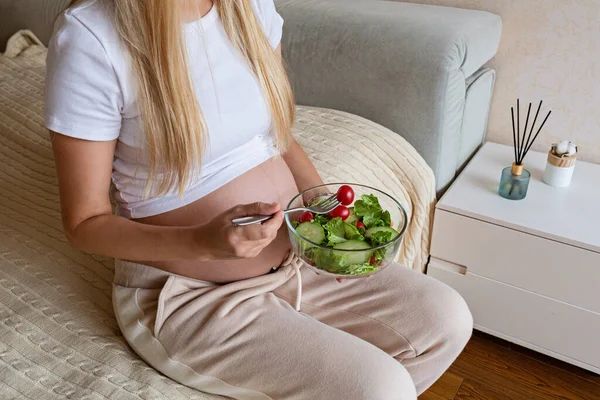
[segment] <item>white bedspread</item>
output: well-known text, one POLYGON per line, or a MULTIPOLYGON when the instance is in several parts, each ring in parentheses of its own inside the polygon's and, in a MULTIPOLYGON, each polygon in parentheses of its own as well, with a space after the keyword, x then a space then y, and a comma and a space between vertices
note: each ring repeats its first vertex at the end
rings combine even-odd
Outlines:
MULTIPOLYGON (((4 56, 0 56, 0 399, 58 399, 217 399, 180 385, 156 372, 130 350, 119 332, 111 307, 111 284, 114 266, 110 258, 87 255, 71 248, 62 234, 57 184, 49 138, 42 121, 45 50, 33 35, 25 31, 13 36, 4 56)), ((400 261, 415 269, 423 269, 428 254, 430 225, 435 198, 433 174, 415 150, 400 136, 367 120, 343 112, 299 106, 294 136, 307 152, 326 181, 342 181, 363 183, 383 189, 397 198, 407 209, 410 223, 401 250, 400 261)))

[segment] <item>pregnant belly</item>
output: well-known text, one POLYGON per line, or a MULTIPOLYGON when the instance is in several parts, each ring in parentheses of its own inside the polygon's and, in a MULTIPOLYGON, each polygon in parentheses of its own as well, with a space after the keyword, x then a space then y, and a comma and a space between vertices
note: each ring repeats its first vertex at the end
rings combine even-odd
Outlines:
MULTIPOLYGON (((138 222, 163 226, 191 226, 205 223, 209 221, 215 216, 236 205, 257 202, 279 202, 284 209, 290 200, 298 191, 292 174, 284 160, 280 157, 274 157, 247 172, 208 195, 188 205, 166 213, 138 220, 138 222)), ((249 259, 197 262, 176 261, 170 262, 152 262, 146 263, 191 278, 215 282, 227 282, 249 278, 265 274, 273 267, 280 265, 287 255, 291 248, 286 226, 284 221, 275 240, 256 257, 249 259)))

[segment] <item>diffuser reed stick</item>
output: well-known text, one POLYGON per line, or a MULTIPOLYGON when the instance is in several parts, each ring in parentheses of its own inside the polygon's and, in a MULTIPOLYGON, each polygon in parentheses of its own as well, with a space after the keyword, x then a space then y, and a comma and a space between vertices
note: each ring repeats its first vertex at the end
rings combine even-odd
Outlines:
MULTIPOLYGON (((529 103, 525 127, 523 133, 521 145, 521 151, 523 150, 524 146, 527 129, 528 124, 531 110, 532 103, 529 103)), ((522 153, 521 156, 522 158, 522 153)))
POLYGON ((514 109, 512 106, 511 108, 512 124, 513 135, 513 139, 514 155, 516 161, 518 158, 516 137, 515 120, 514 109))
POLYGON ((541 125, 536 134, 527 147, 527 144, 525 150, 525 151, 520 160, 521 165, 524 158, 532 146, 534 142, 537 138, 542 129, 549 117, 552 111, 549 111, 547 115, 541 125))
POLYGON ((515 158, 514 165, 521 166, 523 165, 523 160, 534 143, 549 117, 552 111, 549 111, 533 138, 532 136, 543 101, 540 102, 531 126, 529 134, 527 134, 527 130, 531 111, 532 103, 529 103, 525 126, 521 137, 520 129, 520 103, 519 99, 517 99, 517 120, 516 129, 515 126, 514 110, 511 106, 511 110, 513 133, 513 144, 515 147, 515 158))
MULTIPOLYGON (((540 103, 537 110, 529 133, 527 138, 526 143, 529 143, 530 140, 539 114, 543 101, 540 101, 540 103)), ((522 159, 520 161, 522 164, 522 159)))

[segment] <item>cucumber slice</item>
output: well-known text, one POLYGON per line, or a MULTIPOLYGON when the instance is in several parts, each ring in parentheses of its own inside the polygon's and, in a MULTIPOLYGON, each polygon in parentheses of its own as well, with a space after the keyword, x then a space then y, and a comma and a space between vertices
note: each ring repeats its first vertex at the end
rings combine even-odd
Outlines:
POLYGON ((363 241, 355 240, 348 240, 346 241, 335 245, 334 249, 345 250, 358 250, 369 249, 371 246, 367 243, 363 241))
POLYGON ((345 238, 349 240, 355 240, 362 237, 358 229, 353 225, 346 223, 344 223, 344 228, 345 238))
MULTIPOLYGON (((334 253, 342 258, 344 265, 361 264, 367 262, 370 258, 372 252, 370 250, 362 251, 334 251, 334 253)), ((370 249, 371 246, 367 243, 363 241, 350 240, 337 244, 333 249, 339 250, 357 250, 370 249)))
POLYGON ((374 227, 367 229, 364 236, 367 238, 371 238, 372 235, 377 232, 391 232, 392 234, 392 239, 399 235, 399 232, 394 229, 390 227, 386 227, 378 226, 379 227, 374 227))
POLYGON ((348 217, 345 221, 347 223, 354 225, 359 219, 354 210, 354 207, 350 207, 349 209, 350 213, 348 217))
POLYGON ((299 225, 296 229, 299 235, 306 239, 315 243, 320 244, 325 238, 325 233, 323 228, 319 225, 313 222, 304 222, 299 225))

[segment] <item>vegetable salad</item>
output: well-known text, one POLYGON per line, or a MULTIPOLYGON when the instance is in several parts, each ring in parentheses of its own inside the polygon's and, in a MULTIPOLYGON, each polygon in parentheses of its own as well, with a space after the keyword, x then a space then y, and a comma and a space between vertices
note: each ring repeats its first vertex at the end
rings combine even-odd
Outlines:
POLYGON ((366 274, 376 271, 385 259, 388 251, 393 251, 393 245, 375 249, 390 242, 400 234, 391 227, 392 223, 389 212, 382 208, 377 197, 373 194, 361 196, 352 207, 348 207, 354 199, 354 193, 351 187, 344 185, 338 189, 337 198, 342 204, 328 214, 313 214, 309 212, 303 212, 298 221, 294 222, 294 227, 299 235, 305 239, 300 245, 305 257, 316 267, 332 273, 344 275, 359 275, 366 274))

